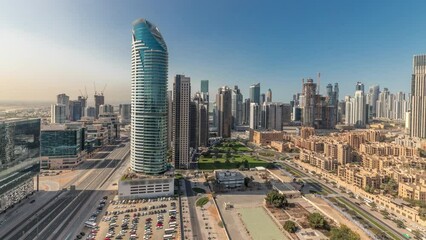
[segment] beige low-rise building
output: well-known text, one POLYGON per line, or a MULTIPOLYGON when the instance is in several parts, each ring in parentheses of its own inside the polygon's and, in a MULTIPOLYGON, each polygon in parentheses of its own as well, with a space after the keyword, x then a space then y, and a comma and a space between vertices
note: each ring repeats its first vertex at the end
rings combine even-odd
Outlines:
POLYGON ((290 149, 290 144, 292 143, 280 141, 271 141, 271 142, 270 146, 279 152, 284 152, 290 149))
POLYGON ((426 185, 422 183, 399 183, 398 188, 398 196, 405 199, 417 200, 419 201, 426 202, 426 185))
POLYGON ((253 133, 253 143, 263 146, 268 145, 270 145, 272 141, 281 141, 283 140, 284 132, 282 131, 260 131, 254 130, 253 133))

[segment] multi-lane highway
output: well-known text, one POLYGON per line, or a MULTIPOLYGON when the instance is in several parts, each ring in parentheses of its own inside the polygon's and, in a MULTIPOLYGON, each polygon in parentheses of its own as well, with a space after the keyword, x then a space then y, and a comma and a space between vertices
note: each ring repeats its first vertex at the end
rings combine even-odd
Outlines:
MULTIPOLYGON (((392 239, 401 239, 405 237, 402 234, 378 218, 361 208, 355 204, 349 199, 343 196, 338 197, 343 201, 343 204, 350 208, 354 209, 357 212, 362 212, 362 214, 368 216, 368 218, 364 218, 369 222, 380 229, 384 229, 385 234, 392 239), (368 219, 374 220, 372 221, 368 219)), ((282 164, 298 174, 298 175, 303 177, 308 178, 317 186, 323 189, 329 193, 339 195, 339 193, 332 188, 326 185, 314 177, 309 175, 284 161, 283 160, 282 164)))
POLYGON ((185 184, 185 189, 188 202, 188 208, 191 225, 192 234, 192 238, 190 238, 196 240, 200 240, 202 239, 201 230, 196 213, 196 203, 197 197, 196 193, 193 192, 191 184, 188 180, 184 180, 185 184))
POLYGON ((87 168, 93 168, 88 174, 84 175, 82 179, 76 179, 76 189, 60 191, 54 196, 52 200, 34 210, 30 217, 16 222, 14 226, 10 226, 4 231, 0 232, 0 239, 56 239, 66 239, 62 237, 65 234, 74 237, 76 232, 78 232, 81 225, 79 221, 83 221, 89 217, 92 211, 87 211, 94 205, 93 202, 99 200, 93 198, 100 195, 101 190, 106 184, 112 175, 120 165, 129 153, 129 145, 127 144, 110 153, 105 159, 98 162, 94 162, 88 165, 87 168))

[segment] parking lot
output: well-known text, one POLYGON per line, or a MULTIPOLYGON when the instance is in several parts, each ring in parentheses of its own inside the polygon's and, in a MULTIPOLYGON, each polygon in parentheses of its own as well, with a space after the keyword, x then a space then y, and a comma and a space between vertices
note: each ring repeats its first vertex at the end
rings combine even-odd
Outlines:
POLYGON ((107 207, 101 211, 96 219, 96 227, 89 227, 90 224, 87 224, 85 238, 94 240, 123 239, 140 239, 149 240, 147 239, 159 240, 180 239, 180 231, 177 199, 173 197, 164 197, 164 198, 132 200, 117 200, 107 201, 107 207))

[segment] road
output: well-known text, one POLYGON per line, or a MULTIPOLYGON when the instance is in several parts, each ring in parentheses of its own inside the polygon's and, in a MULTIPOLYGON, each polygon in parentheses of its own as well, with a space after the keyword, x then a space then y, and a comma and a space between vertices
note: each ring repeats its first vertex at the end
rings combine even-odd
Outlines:
MULTIPOLYGON (((395 239, 399 239, 401 239, 405 237, 399 232, 395 229, 384 222, 367 211, 366 211, 357 205, 352 202, 352 200, 342 195, 337 198, 338 202, 341 198, 343 200, 342 203, 353 209, 357 212, 362 212, 364 216, 366 214, 369 218, 374 220, 375 221, 371 221, 367 218, 364 219, 368 221, 372 224, 373 225, 374 225, 380 229, 384 228, 387 235, 393 239, 397 236, 400 237, 395 239)), ((306 173, 283 161, 282 164, 290 168, 294 171, 297 172, 298 175, 309 178, 311 180, 321 188, 333 194, 339 194, 338 192, 333 189, 333 188, 326 185, 311 175, 306 174, 306 173)))
POLYGON ((196 201, 197 197, 196 193, 193 192, 192 189, 191 183, 187 180, 185 180, 185 188, 186 194, 188 201, 188 209, 190 217, 191 225, 191 229, 193 237, 194 240, 201 240, 202 236, 200 227, 196 213, 196 201))
POLYGON ((121 159, 129 153, 129 145, 127 144, 123 147, 115 150, 97 164, 90 165, 89 167, 95 167, 89 173, 84 176, 84 179, 78 179, 79 183, 76 186, 76 190, 66 191, 59 191, 53 199, 37 209, 33 213, 30 217, 21 221, 17 221, 14 227, 10 227, 6 233, 2 233, 0 239, 53 239, 65 239, 63 238, 58 238, 66 229, 73 237, 76 232, 80 230, 75 227, 71 229, 67 226, 79 226, 75 220, 87 219, 90 215, 92 211, 83 211, 92 201, 93 196, 95 196, 110 177, 115 171, 121 162, 121 159))

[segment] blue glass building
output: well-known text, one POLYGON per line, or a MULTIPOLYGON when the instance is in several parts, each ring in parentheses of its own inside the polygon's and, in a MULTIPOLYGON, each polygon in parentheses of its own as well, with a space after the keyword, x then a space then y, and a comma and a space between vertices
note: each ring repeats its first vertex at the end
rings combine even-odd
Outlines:
POLYGON ((0 212, 1 212, 12 206, 25 197, 34 191, 34 183, 33 178, 39 173, 40 145, 40 133, 41 119, 12 119, 0 120, 0 212))
POLYGON ((158 28, 148 21, 144 19, 139 19, 133 22, 132 37, 132 67, 131 74, 132 78, 131 87, 131 129, 132 133, 131 138, 131 169, 136 172, 147 174, 160 174, 166 171, 167 151, 167 86, 168 64, 168 54, 167 47, 158 28))

